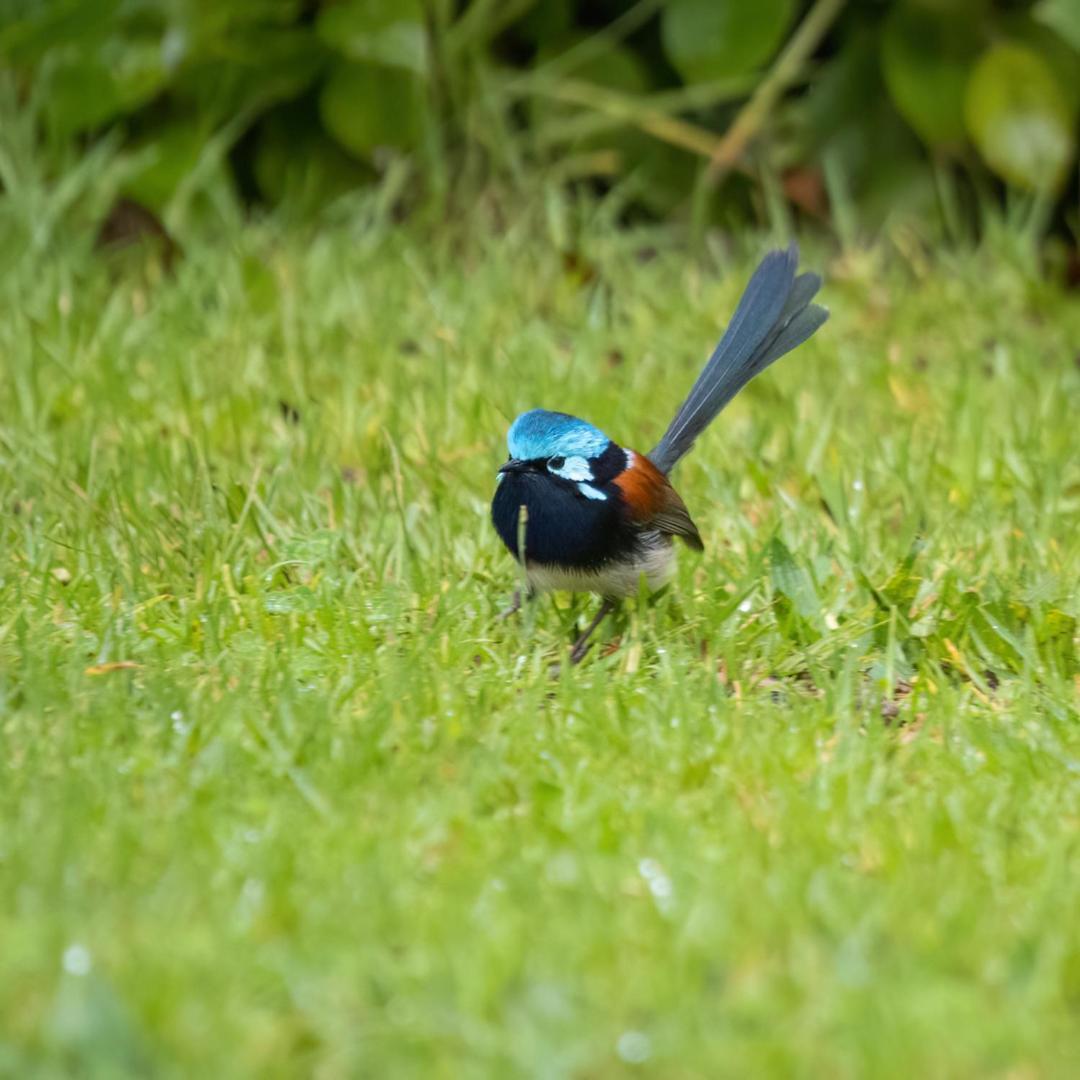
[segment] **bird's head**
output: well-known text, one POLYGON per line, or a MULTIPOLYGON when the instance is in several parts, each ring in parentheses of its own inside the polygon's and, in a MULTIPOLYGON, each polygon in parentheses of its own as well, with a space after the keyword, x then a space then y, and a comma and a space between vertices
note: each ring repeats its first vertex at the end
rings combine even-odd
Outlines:
POLYGON ((567 414, 539 409, 534 409, 520 415, 510 427, 507 438, 509 458, 500 470, 500 479, 507 474, 545 475, 575 486, 585 497, 601 499, 605 497, 598 485, 609 482, 626 464, 626 455, 607 435, 589 423, 567 414))

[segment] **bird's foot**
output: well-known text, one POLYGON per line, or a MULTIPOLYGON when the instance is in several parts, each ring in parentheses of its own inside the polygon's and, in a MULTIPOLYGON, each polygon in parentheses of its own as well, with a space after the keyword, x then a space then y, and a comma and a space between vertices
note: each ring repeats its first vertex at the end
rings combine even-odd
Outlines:
POLYGON ((591 645, 591 643, 584 634, 574 645, 571 649, 569 656, 569 661, 571 665, 575 665, 581 662, 587 654, 591 645))
POLYGON ((520 610, 522 606, 522 597, 521 590, 515 590, 513 594, 509 605, 499 613, 498 618, 501 622, 510 618, 520 610))

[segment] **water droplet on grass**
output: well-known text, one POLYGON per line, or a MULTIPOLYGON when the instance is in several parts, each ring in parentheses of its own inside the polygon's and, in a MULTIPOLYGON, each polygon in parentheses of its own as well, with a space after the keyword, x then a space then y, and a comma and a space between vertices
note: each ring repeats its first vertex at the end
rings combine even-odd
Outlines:
POLYGON ((644 858, 639 861, 638 868, 640 875, 645 881, 658 910, 663 914, 669 914, 674 905, 674 891, 672 883, 660 864, 653 858, 644 858))
POLYGON ((651 1041, 644 1032, 630 1030, 622 1033, 617 1040, 616 1051, 620 1059, 631 1064, 641 1064, 648 1060, 651 1054, 651 1041))
POLYGON ((73 943, 66 948, 62 957, 63 970, 68 974, 81 977, 89 974, 92 969, 92 957, 90 952, 83 944, 73 943))

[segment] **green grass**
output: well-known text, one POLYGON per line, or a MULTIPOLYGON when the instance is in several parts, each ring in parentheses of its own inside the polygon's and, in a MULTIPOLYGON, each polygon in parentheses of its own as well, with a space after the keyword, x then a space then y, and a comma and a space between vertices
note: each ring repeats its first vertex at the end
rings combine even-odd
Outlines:
POLYGON ((515 623, 495 619, 517 579, 486 518, 509 418, 533 404, 576 411, 639 450, 651 446, 706 356, 762 243, 728 266, 667 247, 643 260, 633 235, 586 229, 587 282, 535 229, 457 244, 347 225, 304 236, 260 226, 187 251, 172 278, 89 254, 73 241, 6 249, 0 354, 0 1075, 389 1077, 1072 1077, 1080 1051, 1080 743, 1075 656, 1080 574, 1079 305, 983 254, 914 267, 873 255, 806 258, 827 270, 831 323, 741 396, 676 475, 708 545, 661 598, 629 604, 582 667, 549 677, 593 602, 544 599, 515 623))

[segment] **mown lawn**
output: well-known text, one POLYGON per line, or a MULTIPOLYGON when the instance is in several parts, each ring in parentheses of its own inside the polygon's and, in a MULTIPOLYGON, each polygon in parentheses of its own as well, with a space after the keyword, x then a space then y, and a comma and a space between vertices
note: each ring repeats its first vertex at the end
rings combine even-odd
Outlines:
POLYGON ((1073 1077, 1080 1061, 1080 768, 1076 620, 1080 610, 1080 304, 986 254, 905 262, 895 255, 803 253, 826 272, 830 324, 741 396, 676 475, 708 545, 662 597, 629 605, 581 668, 549 675, 593 602, 544 599, 516 623, 495 619, 517 580, 486 519, 509 418, 533 404, 575 411, 639 450, 651 446, 707 355, 764 239, 730 261, 589 229, 574 260, 535 230, 445 244, 360 223, 318 233, 258 227, 182 253, 171 276, 60 244, 5 256, 0 363, 0 1074, 16 1076, 623 1077, 1073 1077))

